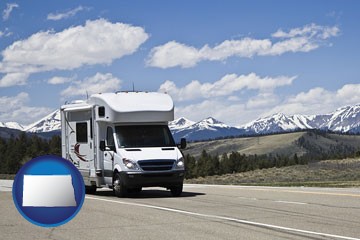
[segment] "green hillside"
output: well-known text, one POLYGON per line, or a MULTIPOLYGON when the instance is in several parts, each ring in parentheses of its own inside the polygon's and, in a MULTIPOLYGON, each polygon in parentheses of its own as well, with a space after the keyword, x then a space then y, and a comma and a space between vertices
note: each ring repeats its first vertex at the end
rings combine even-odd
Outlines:
POLYGON ((360 187, 360 158, 353 158, 355 159, 331 160, 321 161, 304 165, 296 165, 279 168, 257 169, 258 170, 230 174, 209 176, 190 179, 185 180, 187 183, 210 184, 221 184, 242 185, 277 186, 306 186, 329 187, 360 187))
POLYGON ((242 154, 251 155, 255 154, 260 155, 266 154, 279 155, 291 157, 295 154, 302 156, 305 154, 337 153, 341 153, 345 151, 351 152, 360 150, 360 135, 343 135, 330 133, 316 132, 296 132, 292 133, 288 133, 272 135, 251 137, 236 138, 199 142, 189 143, 187 148, 184 153, 198 158, 204 149, 209 155, 220 155, 224 153, 238 152, 242 154))

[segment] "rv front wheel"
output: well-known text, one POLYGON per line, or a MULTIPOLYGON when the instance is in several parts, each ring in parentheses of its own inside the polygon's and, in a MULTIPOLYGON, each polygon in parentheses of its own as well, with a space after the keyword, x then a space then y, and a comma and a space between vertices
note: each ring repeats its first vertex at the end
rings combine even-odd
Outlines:
POLYGON ((113 184, 113 189, 115 196, 120 197, 125 197, 127 193, 127 189, 126 188, 122 182, 121 179, 119 172, 115 173, 113 184))
POLYGON ((173 197, 178 197, 182 194, 183 186, 184 185, 180 185, 180 186, 171 187, 170 190, 173 197))

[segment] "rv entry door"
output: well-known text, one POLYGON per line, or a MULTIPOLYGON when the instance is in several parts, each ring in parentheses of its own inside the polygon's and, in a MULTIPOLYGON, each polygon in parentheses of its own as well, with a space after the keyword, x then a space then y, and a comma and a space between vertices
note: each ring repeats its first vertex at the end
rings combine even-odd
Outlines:
POLYGON ((114 163, 114 155, 116 150, 114 136, 114 132, 112 127, 108 126, 107 128, 106 137, 106 148, 104 152, 104 170, 105 182, 108 184, 112 184, 113 171, 114 163))
POLYGON ((92 127, 91 110, 87 110, 85 111, 73 112, 69 112, 68 121, 69 127, 71 130, 69 136, 70 156, 71 160, 78 168, 84 178, 85 184, 89 181, 90 173, 90 168, 94 167, 94 163, 93 134, 92 127))

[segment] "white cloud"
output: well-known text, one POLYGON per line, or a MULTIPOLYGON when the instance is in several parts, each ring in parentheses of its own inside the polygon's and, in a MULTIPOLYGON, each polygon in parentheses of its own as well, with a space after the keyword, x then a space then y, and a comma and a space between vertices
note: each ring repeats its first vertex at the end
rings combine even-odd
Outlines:
POLYGON ((167 43, 153 48, 150 53, 146 61, 147 66, 163 68, 167 68, 179 66, 183 68, 193 67, 201 61, 207 60, 212 61, 222 61, 233 56, 250 58, 254 56, 267 56, 280 55, 289 52, 309 52, 323 45, 324 41, 331 37, 335 37, 339 34, 340 30, 337 26, 330 27, 310 24, 300 28, 291 29, 288 33, 281 30, 279 30, 271 35, 278 41, 272 41, 269 39, 261 39, 245 38, 238 40, 226 40, 219 44, 213 47, 206 45, 200 48, 197 48, 173 41, 167 43))
POLYGON ((272 107, 278 103, 279 101, 279 97, 273 93, 268 93, 268 92, 266 93, 260 93, 256 96, 252 97, 247 101, 246 105, 247 109, 256 109, 261 108, 272 107))
POLYGON ((3 10, 3 12, 2 16, 4 21, 8 20, 10 16, 10 15, 14 8, 18 8, 20 6, 16 3, 8 3, 6 9, 3 10))
POLYGON ((294 96, 290 96, 277 106, 273 108, 268 110, 264 115, 268 115, 281 112, 285 114, 321 114, 328 113, 335 110, 335 109, 346 105, 359 104, 360 102, 360 84, 346 84, 339 89, 335 91, 330 91, 319 87, 311 89, 306 92, 301 92, 294 96))
POLYGON ((196 65, 199 60, 200 60, 201 56, 199 52, 196 48, 187 46, 183 44, 175 42, 176 41, 172 41, 160 46, 156 47, 152 49, 147 60, 147 64, 151 66, 156 66, 161 68, 165 68, 174 67, 179 65, 185 68, 188 67, 192 67, 196 65))
POLYGON ((270 55, 281 55, 287 52, 294 52, 292 53, 299 52, 308 52, 313 50, 319 47, 318 43, 310 41, 305 37, 295 37, 278 42, 272 45, 272 47, 258 54, 263 56, 270 55))
POLYGON ((325 39, 336 36, 339 34, 340 30, 337 26, 331 26, 333 27, 325 26, 321 26, 313 23, 300 28, 296 28, 292 29, 288 32, 284 32, 284 31, 280 29, 276 32, 272 34, 272 37, 277 38, 290 38, 299 37, 316 38, 325 39))
POLYGON ((245 57, 249 58, 255 55, 259 55, 266 50, 271 48, 272 43, 269 39, 260 40, 249 38, 245 38, 240 40, 226 40, 220 44, 212 48, 207 45, 200 49, 201 56, 205 60, 218 60, 222 61, 232 56, 245 57))
POLYGON ((246 75, 242 75, 230 74, 226 75, 219 80, 213 83, 201 83, 195 80, 191 82, 185 86, 181 88, 177 87, 175 83, 169 80, 164 82, 160 87, 158 91, 163 92, 169 93, 172 97, 178 101, 186 101, 199 98, 208 98, 224 96, 230 96, 235 92, 239 91, 243 89, 258 90, 262 92, 272 92, 276 88, 282 86, 291 85, 296 76, 289 77, 285 76, 269 77, 261 77, 253 73, 246 75))
POLYGON ((322 102, 329 103, 327 102, 332 101, 333 94, 330 92, 322 88, 318 87, 316 88, 311 89, 307 92, 302 92, 296 95, 296 96, 289 99, 289 102, 297 103, 301 103, 310 104, 317 103, 321 101, 322 102))
POLYGON ((295 95, 281 96, 271 92, 259 92, 252 95, 241 95, 241 99, 237 96, 232 95, 220 97, 202 99, 198 102, 194 102, 187 104, 178 100, 175 101, 175 113, 176 117, 185 117, 194 121, 198 121, 210 116, 214 117, 230 125, 237 126, 243 125, 260 117, 268 116, 277 113, 283 113, 288 115, 299 114, 306 114, 308 115, 329 113, 342 106, 360 104, 360 84, 347 84, 336 90, 332 91, 322 88, 314 88, 304 92, 301 92, 295 95))
POLYGON ((336 91, 336 98, 340 100, 344 103, 349 104, 360 103, 360 84, 346 84, 340 89, 336 91))
POLYGON ((44 107, 36 107, 28 106, 27 104, 29 101, 29 97, 28 93, 22 92, 17 95, 9 97, 5 96, 0 97, 0 106, 2 106, 0 112, 0 121, 3 122, 14 121, 18 122, 22 124, 28 124, 33 122, 37 120, 50 112, 52 109, 44 107))
POLYGON ((199 103, 196 103, 184 106, 176 106, 175 111, 175 117, 186 117, 190 119, 195 121, 199 121, 207 117, 213 117, 222 121, 231 122, 238 121, 239 116, 238 114, 244 111, 245 107, 243 104, 234 104, 228 105, 225 101, 211 100, 207 99, 199 103))
POLYGON ((5 74, 16 73, 32 73, 56 70, 69 70, 78 68, 85 65, 104 64, 111 64, 113 60, 129 55, 135 52, 139 47, 143 43, 148 39, 148 35, 143 28, 121 23, 112 23, 104 19, 100 19, 92 21, 87 21, 84 26, 74 26, 57 33, 52 31, 40 32, 36 33, 24 40, 16 41, 2 52, 3 59, 0 63, 0 72, 5 74))
POLYGON ((72 77, 64 77, 56 76, 54 77, 53 77, 46 82, 49 84, 55 85, 62 84, 63 84, 71 81, 75 79, 72 77))
POLYGON ((12 109, 21 107, 23 105, 29 100, 29 96, 28 93, 22 92, 17 95, 18 96, 13 97, 9 97, 5 96, 0 97, 1 112, 1 113, 6 112, 12 109))
POLYGON ((0 38, 4 37, 8 37, 12 35, 13 33, 9 31, 8 27, 7 29, 6 27, 4 31, 0 31, 0 38))
POLYGON ((82 81, 76 81, 72 82, 70 86, 62 91, 61 95, 66 97, 73 96, 86 95, 87 92, 90 96, 92 94, 112 91, 116 91, 120 89, 121 81, 121 80, 115 77, 110 73, 103 74, 101 73, 96 73, 94 76, 87 78, 82 81))
POLYGON ((75 16, 77 13, 86 9, 82 6, 79 6, 75 8, 65 12, 61 13, 49 13, 47 17, 48 20, 53 20, 55 21, 69 18, 75 16))
POLYGON ((25 85, 26 82, 29 75, 30 74, 25 73, 18 72, 14 73, 9 73, 0 78, 0 88, 2 87, 6 87, 18 85, 25 85))

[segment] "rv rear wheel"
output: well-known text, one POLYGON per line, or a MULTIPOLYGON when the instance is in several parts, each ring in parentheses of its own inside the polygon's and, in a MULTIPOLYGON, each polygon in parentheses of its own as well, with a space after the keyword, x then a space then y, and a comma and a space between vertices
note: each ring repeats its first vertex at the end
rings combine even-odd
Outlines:
POLYGON ((113 191, 115 195, 115 196, 120 197, 125 197, 127 193, 127 189, 124 185, 121 180, 120 174, 117 172, 116 174, 115 172, 113 183, 113 191))
POLYGON ((183 186, 184 185, 179 185, 181 186, 175 186, 170 188, 171 193, 173 197, 178 197, 182 194, 183 186))

